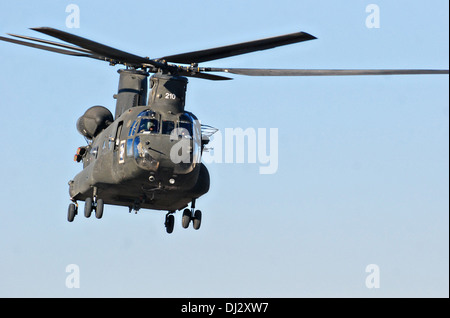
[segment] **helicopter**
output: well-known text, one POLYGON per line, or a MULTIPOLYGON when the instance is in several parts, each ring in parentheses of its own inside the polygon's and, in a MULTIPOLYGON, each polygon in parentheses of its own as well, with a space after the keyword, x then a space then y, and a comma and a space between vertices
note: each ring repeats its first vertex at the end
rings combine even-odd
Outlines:
POLYGON ((105 204, 129 207, 129 212, 144 209, 167 211, 164 223, 167 233, 172 233, 174 228, 174 212, 183 210, 181 227, 188 228, 191 221, 195 230, 201 227, 202 211, 196 209, 196 200, 208 192, 210 187, 210 178, 207 168, 201 161, 202 154, 212 135, 217 131, 213 126, 203 125, 193 113, 185 110, 185 106, 188 77, 219 81, 233 79, 227 76, 212 74, 219 73, 254 76, 322 76, 448 74, 449 70, 423 69, 261 69, 237 68, 200 67, 199 63, 230 57, 316 39, 316 37, 304 32, 299 32, 202 50, 166 56, 153 59, 136 55, 63 31, 49 27, 39 27, 30 29, 66 42, 62 43, 44 39, 8 33, 11 37, 0 36, 0 40, 62 54, 95 59, 108 62, 110 66, 125 65, 123 69, 118 69, 119 77, 118 92, 114 96, 116 103, 114 117, 108 108, 98 105, 90 107, 78 120, 76 126, 78 131, 87 140, 87 145, 78 148, 73 160, 83 164, 83 169, 69 183, 70 202, 66 219, 72 223, 79 210, 78 201, 84 201, 84 214, 88 219, 95 210, 96 219, 102 218, 105 204))

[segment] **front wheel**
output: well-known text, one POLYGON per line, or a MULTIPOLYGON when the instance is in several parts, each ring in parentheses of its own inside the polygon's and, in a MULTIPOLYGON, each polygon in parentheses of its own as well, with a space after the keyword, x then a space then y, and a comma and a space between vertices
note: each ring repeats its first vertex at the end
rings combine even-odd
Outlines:
POLYGON ((201 224, 202 214, 200 210, 196 210, 194 214, 193 221, 193 227, 196 231, 197 230, 200 228, 201 224))
POLYGON ((175 219, 173 215, 168 215, 166 218, 165 227, 166 225, 166 232, 170 234, 171 233, 173 232, 175 220, 174 222, 174 218, 175 219))
POLYGON ((190 222, 192 217, 191 211, 189 209, 185 209, 183 212, 182 221, 182 227, 186 229, 187 228, 188 228, 190 222))
POLYGON ((71 203, 68 208, 68 220, 69 222, 73 222, 74 218, 76 214, 76 205, 72 203, 71 203))

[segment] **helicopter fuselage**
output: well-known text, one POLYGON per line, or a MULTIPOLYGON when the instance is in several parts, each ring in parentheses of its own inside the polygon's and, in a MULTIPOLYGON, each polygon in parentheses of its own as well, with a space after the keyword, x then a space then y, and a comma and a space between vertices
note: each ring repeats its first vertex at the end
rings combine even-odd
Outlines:
POLYGON ((188 112, 173 114, 153 111, 150 106, 139 106, 130 108, 99 134, 80 152, 83 163, 83 170, 69 182, 71 199, 75 201, 93 197, 95 187, 97 196, 102 198, 105 204, 127 206, 131 209, 137 210, 141 208, 171 211, 175 211, 186 207, 188 203, 209 191, 209 172, 201 162, 202 140, 201 131, 195 116, 188 112))

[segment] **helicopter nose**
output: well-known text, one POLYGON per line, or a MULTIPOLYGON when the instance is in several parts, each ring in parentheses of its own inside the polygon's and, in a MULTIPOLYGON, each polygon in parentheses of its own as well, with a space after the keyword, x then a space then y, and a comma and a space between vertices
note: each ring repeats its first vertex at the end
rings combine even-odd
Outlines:
POLYGON ((146 151, 143 152, 136 157, 136 161, 139 167, 145 170, 152 171, 157 171, 159 166, 159 161, 154 158, 146 151))
POLYGON ((159 168, 159 163, 157 159, 151 154, 153 153, 151 145, 151 141, 149 140, 147 136, 137 136, 134 141, 134 156, 137 163, 139 167, 145 170, 155 171, 159 168))

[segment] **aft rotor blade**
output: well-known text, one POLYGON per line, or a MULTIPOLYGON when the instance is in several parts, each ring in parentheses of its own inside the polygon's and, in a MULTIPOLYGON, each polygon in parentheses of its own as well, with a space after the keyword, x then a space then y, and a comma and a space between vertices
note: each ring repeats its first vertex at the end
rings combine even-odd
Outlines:
POLYGON ((449 74, 449 70, 423 69, 352 69, 278 69, 258 69, 236 68, 200 68, 200 71, 213 72, 223 72, 241 75, 256 76, 343 76, 366 75, 414 75, 437 74, 449 74))
POLYGON ((188 67, 184 67, 180 66, 177 69, 176 73, 180 76, 192 77, 205 79, 218 81, 223 80, 232 80, 232 78, 228 77, 221 76, 213 74, 199 72, 198 69, 192 69, 188 67))
POLYGON ((228 77, 220 76, 212 74, 204 73, 188 73, 180 72, 180 74, 179 75, 188 77, 192 77, 205 79, 218 81, 223 80, 232 80, 232 78, 228 77))
POLYGON ((34 43, 22 41, 14 39, 3 37, 0 36, 0 40, 17 44, 31 47, 45 50, 63 54, 67 55, 78 56, 98 58, 94 56, 89 54, 73 51, 66 50, 48 46, 46 46, 34 43))
POLYGON ((185 64, 190 64, 204 62, 253 52, 263 50, 274 48, 280 46, 306 41, 316 39, 316 37, 304 32, 294 33, 252 41, 214 48, 167 56, 160 59, 170 62, 185 64))
POLYGON ((117 61, 119 63, 131 65, 140 66, 143 64, 148 64, 152 65, 156 67, 164 67, 164 65, 155 61, 113 48, 91 40, 49 27, 41 27, 37 28, 31 28, 31 29, 48 35, 57 38, 66 42, 74 44, 81 47, 89 50, 95 53, 117 61))

